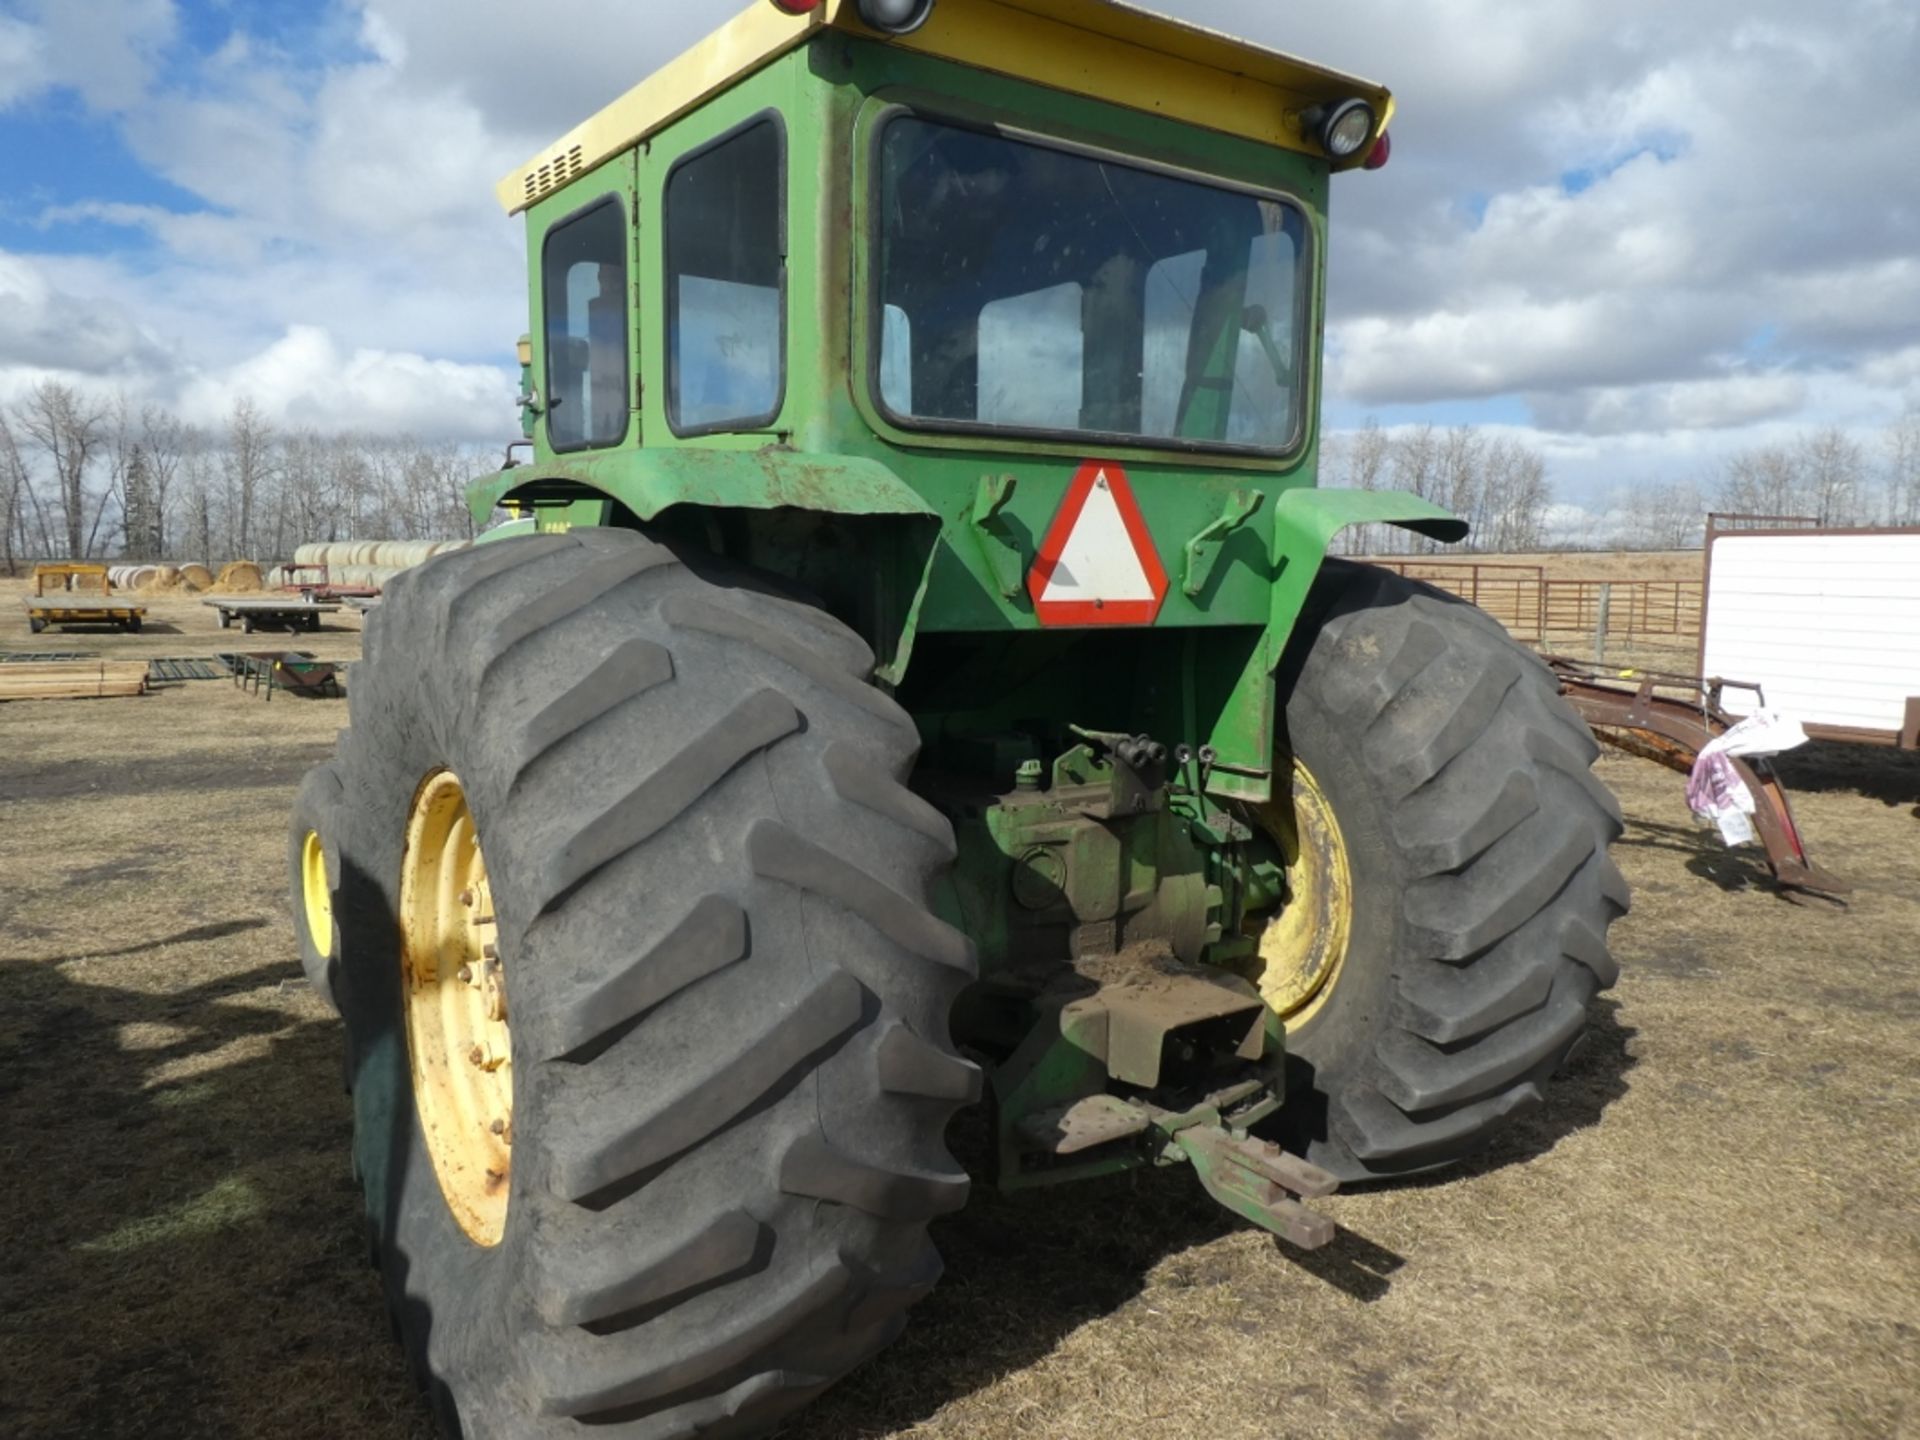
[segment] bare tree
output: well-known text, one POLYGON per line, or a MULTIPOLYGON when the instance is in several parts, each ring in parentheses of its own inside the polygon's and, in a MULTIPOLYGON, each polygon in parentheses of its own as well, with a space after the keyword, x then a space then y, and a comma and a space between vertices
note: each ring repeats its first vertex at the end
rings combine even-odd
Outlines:
POLYGON ((1864 448, 1838 428, 1830 427, 1803 437, 1796 448, 1801 489, 1808 511, 1823 525, 1843 525, 1856 523, 1861 519, 1867 470, 1864 448))
POLYGON ((242 396, 235 401, 229 416, 222 459, 222 469, 228 514, 228 549, 235 556, 252 557, 255 549, 255 512, 262 488, 270 482, 273 466, 272 430, 250 397, 242 396))
POLYGON ((218 463, 214 448, 204 433, 195 431, 184 448, 182 482, 185 492, 185 518, 187 542, 193 547, 192 557, 211 566, 219 559, 230 558, 230 553, 216 552, 214 505, 218 472, 218 463))
POLYGON ((1882 447, 1885 460, 1885 488, 1887 522, 1894 525, 1920 525, 1920 407, 1909 408, 1882 436, 1882 447))
POLYGON ((1530 552, 1546 545, 1547 512, 1553 498, 1543 455, 1537 450, 1510 436, 1502 436, 1483 450, 1481 496, 1477 507, 1482 518, 1475 536, 1475 548, 1501 553, 1530 552))
POLYGON ((0 545, 4 545, 4 557, 8 576, 15 574, 18 554, 29 547, 25 520, 30 488, 28 473, 6 413, 0 410, 0 523, 0 545))
POLYGON ((1487 441, 1472 426, 1460 425, 1448 429, 1439 439, 1435 461, 1437 468, 1437 493, 1431 497, 1467 521, 1476 537, 1488 528, 1489 515, 1484 470, 1487 457, 1487 441))
POLYGON ((1630 485, 1615 496, 1615 508, 1625 516, 1615 541, 1624 548, 1640 550, 1669 550, 1697 548, 1703 541, 1706 504, 1698 482, 1689 477, 1661 482, 1645 481, 1630 485))
POLYGON ((1786 515, 1802 513, 1804 506, 1803 490, 1795 455, 1786 446, 1756 447, 1737 453, 1725 462, 1718 488, 1718 505, 1721 510, 1736 513, 1766 515, 1786 515))
POLYGON ((65 385, 50 381, 41 383, 27 396, 17 420, 24 433, 42 452, 52 468, 69 558, 80 559, 92 554, 89 513, 105 503, 105 497, 89 489, 89 479, 105 430, 105 412, 65 385))
POLYGON ((142 411, 140 423, 140 448, 146 464, 146 477, 152 508, 153 541, 152 546, 154 559, 169 554, 172 507, 175 502, 175 485, 190 439, 188 428, 175 416, 158 406, 148 405, 142 411))

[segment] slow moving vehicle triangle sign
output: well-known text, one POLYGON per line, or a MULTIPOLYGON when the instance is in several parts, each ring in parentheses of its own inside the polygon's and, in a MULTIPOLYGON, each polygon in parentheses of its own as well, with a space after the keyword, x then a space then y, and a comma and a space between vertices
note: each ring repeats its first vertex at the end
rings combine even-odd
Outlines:
POLYGON ((1076 474, 1046 535, 1028 577, 1028 587, 1038 620, 1045 626, 1146 625, 1155 621, 1168 589, 1167 577, 1123 468, 1111 462, 1089 461, 1076 474))

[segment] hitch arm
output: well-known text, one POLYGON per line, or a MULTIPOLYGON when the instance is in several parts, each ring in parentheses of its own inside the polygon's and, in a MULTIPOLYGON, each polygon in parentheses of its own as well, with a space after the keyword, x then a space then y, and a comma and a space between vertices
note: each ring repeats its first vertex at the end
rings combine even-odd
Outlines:
POLYGON ((1223 1205, 1304 1250, 1320 1249, 1333 1239, 1337 1229, 1331 1219, 1302 1205, 1295 1197, 1316 1198, 1333 1193, 1339 1184, 1333 1175, 1273 1145, 1251 1137, 1238 1139, 1217 1125, 1195 1124, 1176 1131, 1171 1139, 1191 1163, 1204 1189, 1223 1205))

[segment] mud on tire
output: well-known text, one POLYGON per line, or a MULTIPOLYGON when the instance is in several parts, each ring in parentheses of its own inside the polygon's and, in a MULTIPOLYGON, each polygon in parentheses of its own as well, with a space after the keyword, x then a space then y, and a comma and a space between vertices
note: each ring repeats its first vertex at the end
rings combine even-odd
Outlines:
POLYGON ((396 580, 371 622, 339 759, 339 997, 351 1049, 358 1167, 393 1316, 444 1426, 474 1439, 758 1434, 891 1340, 940 1272, 926 1222, 964 1202, 969 1185, 942 1141, 951 1112, 979 1095, 980 1073, 950 1046, 947 1010, 977 968, 971 944, 927 909, 929 886, 954 857, 950 826, 903 786, 919 743, 907 715, 868 682, 873 654, 831 617, 736 574, 695 573, 666 547, 628 532, 517 538, 438 559, 396 580), (504 1239, 491 1249, 473 1244, 451 1218, 414 1120, 395 928, 404 826, 417 786, 442 767, 461 778, 487 860, 510 996, 514 1079, 511 1184, 504 1239))

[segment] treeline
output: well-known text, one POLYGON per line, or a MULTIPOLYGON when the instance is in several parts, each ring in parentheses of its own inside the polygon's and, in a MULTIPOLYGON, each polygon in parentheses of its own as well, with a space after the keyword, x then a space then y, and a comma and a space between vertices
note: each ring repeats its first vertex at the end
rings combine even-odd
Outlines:
POLYGON ((250 400, 240 398, 217 430, 189 425, 162 407, 93 398, 51 381, 0 412, 0 558, 8 568, 39 558, 224 561, 286 559, 300 543, 337 540, 470 538, 473 530, 463 491, 475 476, 497 467, 498 456, 465 446, 369 436, 333 435, 271 425, 250 400))
MULTIPOLYGON (((1322 449, 1322 484, 1412 491, 1469 519, 1475 529, 1463 549, 1491 553, 1571 549, 1671 550, 1700 547, 1709 513, 1800 517, 1822 526, 1920 526, 1920 409, 1913 409, 1875 434, 1860 437, 1834 427, 1810 430, 1777 443, 1743 449, 1700 476, 1622 484, 1598 507, 1568 507, 1557 517, 1543 459, 1533 448, 1510 437, 1490 438, 1467 425, 1443 430, 1430 425, 1388 433, 1372 422, 1360 431, 1330 438, 1322 449)), ((1348 553, 1375 554, 1429 551, 1440 547, 1394 527, 1368 526, 1349 530, 1340 542, 1348 553)))
POLYGON ((1920 410, 1911 410, 1875 435, 1860 439, 1834 427, 1806 431, 1782 442, 1738 451, 1707 476, 1623 487, 1610 502, 1614 520, 1611 543, 1630 549, 1690 548, 1701 545, 1708 513, 1797 517, 1824 526, 1920 526, 1920 410))
MULTIPOLYGON (((1389 433, 1371 420, 1362 430, 1330 438, 1322 447, 1321 484, 1363 490, 1396 490, 1419 495, 1469 521, 1472 531, 1464 549, 1496 553, 1538 550, 1550 547, 1549 513, 1554 497, 1541 452, 1510 435, 1489 435, 1468 424, 1444 429, 1429 424, 1389 433)), ((1431 551, 1439 546, 1398 527, 1367 525, 1345 531, 1340 542, 1348 554, 1382 554, 1431 551)))
MULTIPOLYGON (((474 528, 463 497, 468 483, 499 464, 497 453, 460 445, 275 427, 245 397, 236 401, 221 427, 190 426, 162 407, 95 398, 50 381, 0 412, 0 560, 11 574, 18 564, 42 558, 177 560, 285 559, 301 543, 358 539, 471 539, 474 528)), ((1543 454, 1520 439, 1467 426, 1385 430, 1375 423, 1325 441, 1320 483, 1357 489, 1411 491, 1466 518, 1474 528, 1465 549, 1495 554, 1561 549, 1679 549, 1700 545, 1708 511, 1806 517, 1824 525, 1920 525, 1920 408, 1864 440, 1832 427, 1738 452, 1705 476, 1622 485, 1599 513, 1556 520, 1543 454)), ((1340 542, 1347 554, 1425 552, 1439 547, 1395 526, 1363 526, 1346 531, 1340 542)))

